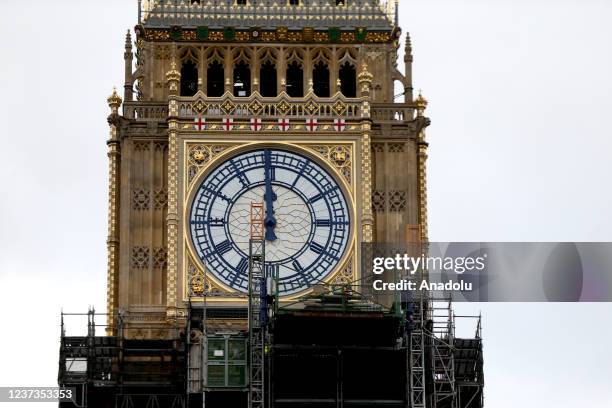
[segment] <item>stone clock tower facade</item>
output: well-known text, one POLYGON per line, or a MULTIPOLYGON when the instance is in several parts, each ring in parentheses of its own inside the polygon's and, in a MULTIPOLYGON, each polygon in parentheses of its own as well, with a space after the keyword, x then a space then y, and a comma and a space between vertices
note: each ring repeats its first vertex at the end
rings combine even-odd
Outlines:
POLYGON ((360 281, 361 243, 402 241, 409 235, 424 240, 427 229, 425 170, 427 151, 424 130, 429 121, 422 115, 427 103, 421 96, 413 99, 411 42, 407 36, 402 74, 397 65, 400 29, 389 8, 376 1, 323 2, 282 0, 256 4, 248 1, 231 4, 212 2, 146 2, 141 5, 139 24, 135 27, 135 41, 127 33, 125 51, 125 82, 123 100, 115 92, 108 100, 111 108, 109 150, 108 314, 115 317, 121 311, 125 324, 146 321, 149 328, 133 332, 146 338, 164 335, 164 323, 183 317, 187 305, 206 301, 208 308, 245 305, 249 219, 249 204, 258 201, 266 204, 266 216, 276 222, 265 230, 276 238, 267 242, 267 259, 279 276, 280 301, 293 301, 312 290, 314 284, 344 284, 360 281), (274 200, 266 200, 267 182, 274 200))
POLYGON ((58 383, 75 389, 77 400, 60 406, 115 408, 187 407, 312 408, 390 407, 401 408, 457 408, 482 406, 482 350, 479 322, 474 340, 454 338, 455 318, 448 299, 434 301, 429 292, 380 293, 374 290, 370 259, 378 243, 425 251, 427 242, 426 145, 426 99, 413 94, 411 41, 406 35, 402 70, 397 63, 401 34, 397 19, 397 4, 371 0, 139 0, 139 22, 125 41, 125 80, 122 97, 116 90, 108 99, 110 135, 107 142, 109 162, 107 321, 104 335, 100 335, 94 309, 89 311, 87 336, 67 336, 64 321, 72 315, 63 313, 58 383))

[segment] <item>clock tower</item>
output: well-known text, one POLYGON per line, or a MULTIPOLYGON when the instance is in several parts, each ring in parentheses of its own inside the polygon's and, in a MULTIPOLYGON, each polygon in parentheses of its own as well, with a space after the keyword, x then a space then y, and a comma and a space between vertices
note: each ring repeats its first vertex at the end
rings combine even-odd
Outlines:
POLYGON ((137 337, 152 338, 166 335, 165 323, 184 318, 187 306, 207 303, 207 308, 238 308, 246 306, 251 203, 264 203, 266 268, 277 280, 279 302, 294 302, 320 284, 352 284, 362 278, 361 252, 364 242, 402 242, 409 235, 420 241, 426 237, 425 136, 424 98, 413 98, 411 43, 407 35, 402 74, 397 64, 400 30, 393 5, 371 0, 337 1, 237 1, 142 1, 134 39, 127 33, 125 51, 125 80, 123 100, 115 93, 109 98, 110 116, 109 160, 108 315, 121 317, 137 337))
POLYGON ((110 135, 107 142, 109 162, 107 321, 105 334, 96 333, 95 311, 89 310, 87 336, 67 336, 63 313, 58 384, 75 389, 76 400, 61 406, 148 408, 152 407, 347 408, 351 407, 440 408, 481 407, 483 379, 480 322, 474 339, 454 338, 455 319, 448 299, 434 301, 430 293, 380 293, 373 290, 370 261, 374 244, 392 244, 425 252, 427 238, 426 143, 426 99, 413 93, 411 41, 406 35, 402 70, 397 62, 400 39, 396 1, 363 0, 139 0, 139 22, 125 39, 125 79, 122 96, 115 90, 108 99, 110 135))

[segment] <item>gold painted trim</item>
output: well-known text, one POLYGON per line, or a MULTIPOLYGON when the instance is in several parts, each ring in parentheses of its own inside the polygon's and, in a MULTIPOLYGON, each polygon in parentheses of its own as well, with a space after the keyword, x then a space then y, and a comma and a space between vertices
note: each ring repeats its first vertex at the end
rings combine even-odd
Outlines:
MULTIPOLYGON (((357 262, 357 240, 358 216, 356 201, 356 165, 355 156, 357 149, 357 141, 336 141, 332 143, 319 140, 267 141, 255 142, 247 140, 225 140, 183 139, 183 158, 182 162, 183 188, 182 222, 183 234, 183 302, 190 301, 194 302, 203 301, 202 297, 189 297, 188 255, 194 262, 194 266, 204 273, 204 267, 198 257, 189 235, 188 217, 189 205, 192 202, 198 186, 210 171, 229 158, 246 151, 269 147, 284 148, 301 154, 314 160, 331 174, 348 196, 349 210, 351 217, 351 225, 350 237, 345 252, 334 270, 324 278, 323 283, 330 283, 347 265, 352 258, 352 273, 355 280, 359 279, 359 270, 357 262), (187 178, 187 154, 190 144, 213 145, 227 145, 228 147, 205 164, 190 183, 187 178), (350 146, 351 155, 353 159, 351 165, 351 180, 350 185, 329 159, 318 152, 312 146, 330 146, 350 146)), ((228 292, 228 297, 207 297, 206 302, 247 302, 243 294, 230 288, 218 280, 211 271, 206 272, 207 278, 228 292)), ((314 290, 310 288, 288 296, 281 297, 281 301, 292 301, 314 290)))

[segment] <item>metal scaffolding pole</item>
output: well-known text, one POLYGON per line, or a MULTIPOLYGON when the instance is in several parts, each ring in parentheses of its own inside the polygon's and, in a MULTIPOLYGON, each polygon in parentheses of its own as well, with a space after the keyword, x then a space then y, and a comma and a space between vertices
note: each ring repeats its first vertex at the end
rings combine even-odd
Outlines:
POLYGON ((410 408, 426 408, 426 384, 425 361, 425 345, 423 329, 423 304, 422 299, 418 304, 419 308, 413 329, 409 332, 409 347, 410 369, 410 408))
POLYGON ((248 305, 249 327, 249 349, 250 353, 249 370, 249 391, 248 402, 249 408, 264 408, 265 404, 264 389, 264 352, 265 330, 265 318, 262 314, 262 293, 265 289, 265 260, 264 217, 263 203, 251 203, 251 235, 249 243, 249 300, 248 305))

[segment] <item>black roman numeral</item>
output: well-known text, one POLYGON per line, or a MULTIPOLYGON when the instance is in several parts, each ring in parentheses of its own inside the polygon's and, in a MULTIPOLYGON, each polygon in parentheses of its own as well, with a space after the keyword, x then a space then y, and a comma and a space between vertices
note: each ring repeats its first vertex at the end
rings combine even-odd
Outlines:
POLYGON ((321 193, 318 194, 314 196, 309 199, 309 203, 313 203, 323 198, 323 194, 321 193))
POLYGON ((302 266, 297 259, 292 262, 292 264, 294 268, 297 272, 303 272, 303 270, 304 270, 302 266))
POLYGON ((310 243, 310 249, 314 252, 318 254, 322 254, 324 252, 325 248, 321 245, 313 241, 313 242, 310 243))
POLYGON ((213 227, 220 227, 224 226, 225 222, 224 219, 220 218, 210 218, 209 223, 210 226, 213 227))
POLYGON ((216 251, 220 253, 222 255, 229 251, 232 247, 231 242, 228 240, 226 240, 220 243, 215 246, 216 251))
POLYGON ((245 274, 247 270, 248 266, 248 262, 246 258, 241 258, 241 260, 237 266, 236 268, 239 274, 245 274))

